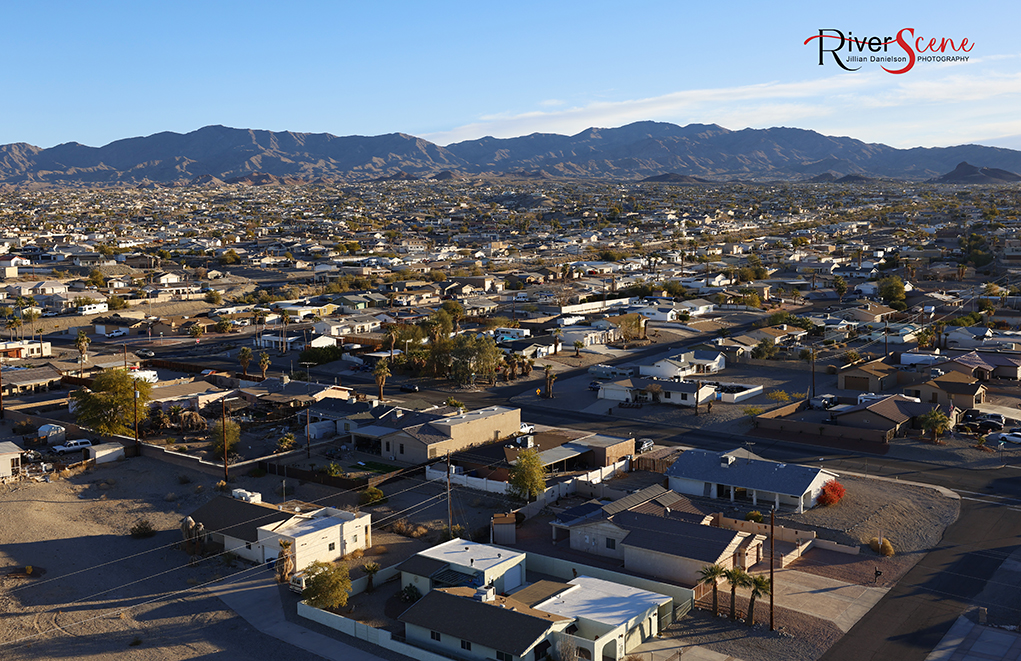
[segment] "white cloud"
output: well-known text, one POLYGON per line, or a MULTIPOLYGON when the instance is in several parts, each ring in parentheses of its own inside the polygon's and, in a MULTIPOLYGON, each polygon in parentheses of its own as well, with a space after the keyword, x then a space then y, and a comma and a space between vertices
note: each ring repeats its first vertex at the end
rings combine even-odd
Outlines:
POLYGON ((744 86, 680 91, 656 97, 616 101, 597 101, 581 106, 565 107, 554 106, 552 100, 541 102, 538 109, 522 113, 495 113, 480 117, 477 122, 423 136, 442 145, 489 135, 500 137, 513 137, 537 132, 575 134, 590 127, 614 127, 641 120, 669 121, 683 125, 690 123, 715 123, 733 129, 785 125, 817 130, 826 134, 847 135, 871 142, 883 142, 895 146, 958 144, 977 140, 977 136, 1021 134, 1021 121, 1013 110, 1021 99, 1021 73, 996 71, 988 67, 974 67, 926 65, 900 77, 876 70, 794 82, 771 82, 744 86))

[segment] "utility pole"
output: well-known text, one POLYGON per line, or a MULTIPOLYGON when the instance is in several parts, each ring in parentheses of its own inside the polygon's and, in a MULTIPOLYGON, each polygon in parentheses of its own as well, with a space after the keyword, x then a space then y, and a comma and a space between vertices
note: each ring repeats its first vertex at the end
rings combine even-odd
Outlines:
POLYGON ((3 393, 2 370, 2 359, 0 359, 0 420, 3 420, 5 417, 3 405, 3 393))
POLYGON ((132 379, 134 397, 133 401, 134 407, 134 433, 136 453, 139 449, 138 414, 137 405, 139 394, 137 387, 137 380, 132 379))
POLYGON ((775 507, 771 509, 770 524, 770 631, 775 631, 774 622, 774 557, 775 507))
POLYGON ((229 480, 228 467, 228 450, 226 440, 226 415, 225 398, 221 398, 222 417, 221 422, 221 427, 223 448, 224 470, 224 479, 225 483, 229 480))
POLYGON ((311 458, 310 443, 310 406, 306 411, 306 428, 307 454, 307 458, 311 458))
POLYGON ((128 368, 127 360, 126 343, 122 343, 123 355, 123 365, 126 372, 128 368))
POLYGON ((816 349, 814 347, 809 349, 810 353, 811 370, 812 380, 811 384, 812 386, 812 398, 816 397, 815 369, 816 349))
POLYGON ((451 492, 451 474, 450 453, 448 450, 446 460, 447 458, 446 467, 447 475, 446 486, 448 510, 448 537, 452 537, 452 517, 451 492))
POLYGON ((884 349, 885 357, 889 357, 888 342, 888 327, 889 323, 887 319, 884 328, 884 349))

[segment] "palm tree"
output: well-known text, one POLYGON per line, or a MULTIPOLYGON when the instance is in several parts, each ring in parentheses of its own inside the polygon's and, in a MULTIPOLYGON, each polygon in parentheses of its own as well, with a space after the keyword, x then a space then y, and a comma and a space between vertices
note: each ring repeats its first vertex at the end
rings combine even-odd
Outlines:
POLYGON ((362 566, 362 569, 368 577, 366 592, 372 592, 373 588, 373 580, 375 575, 381 568, 379 564, 375 562, 368 562, 362 566))
POLYGON ((87 358, 87 353, 89 345, 91 341, 84 330, 79 330, 74 345, 80 356, 80 376, 83 376, 83 368, 84 362, 87 358))
POLYGON ((169 419, 170 423, 175 424, 180 424, 184 410, 183 406, 179 405, 172 405, 169 410, 169 419))
POLYGON ((712 588, 712 608, 714 616, 719 614, 718 603, 718 584, 720 579, 724 578, 726 572, 725 568, 718 564, 713 564, 702 567, 700 571, 701 577, 699 584, 711 584, 712 588))
POLYGON ((748 610, 747 621, 748 626, 754 626, 754 607, 756 599, 770 593, 771 585, 770 579, 763 575, 755 575, 750 578, 750 582, 748 586, 751 590, 748 610))
POLYGON ((553 370, 552 365, 547 364, 544 369, 545 373, 545 384, 546 398, 553 398, 553 384, 557 377, 557 375, 553 370))
POLYGON ((388 361, 385 359, 378 362, 373 372, 378 389, 378 397, 381 402, 384 398, 383 389, 387 378, 391 376, 391 373, 388 367, 388 361))
POLYGON ((736 592, 739 587, 749 587, 751 576, 740 567, 734 567, 731 569, 725 570, 724 577, 730 585, 731 589, 730 620, 736 620, 736 592))
POLYGON ((22 325, 21 320, 16 317, 10 319, 6 322, 5 326, 10 332, 10 340, 13 341, 15 331, 22 325))
POLYGON ((271 364, 271 358, 267 352, 261 352, 259 359, 259 365, 262 374, 262 378, 265 379, 267 371, 271 364))
POLYGON ((573 346, 576 352, 575 358, 580 357, 580 350, 584 347, 584 343, 580 340, 575 340, 573 346))
POLYGON ((561 339, 563 335, 563 330, 559 328, 553 330, 552 334, 554 338, 555 343, 554 350, 554 354, 558 354, 561 343, 561 339))
POLYGON ((243 370, 243 375, 247 376, 247 370, 249 365, 253 358, 253 351, 248 347, 243 347, 238 353, 238 360, 243 370))

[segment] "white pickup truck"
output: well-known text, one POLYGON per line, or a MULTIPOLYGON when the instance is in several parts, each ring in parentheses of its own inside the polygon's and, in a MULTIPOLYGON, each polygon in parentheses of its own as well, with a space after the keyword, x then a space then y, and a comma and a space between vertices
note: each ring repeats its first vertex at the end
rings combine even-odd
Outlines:
POLYGON ((80 451, 92 447, 91 441, 87 439, 75 439, 66 441, 64 444, 55 446, 52 451, 57 454, 62 455, 71 452, 80 451))

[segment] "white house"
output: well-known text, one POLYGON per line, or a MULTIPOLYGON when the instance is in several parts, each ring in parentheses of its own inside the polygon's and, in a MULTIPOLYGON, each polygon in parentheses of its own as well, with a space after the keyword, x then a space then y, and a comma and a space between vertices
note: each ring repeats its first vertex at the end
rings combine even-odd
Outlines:
POLYGON ((714 308, 714 304, 704 299, 699 298, 680 302, 679 306, 688 310, 689 314, 692 316, 700 316, 713 313, 714 308))
POLYGON ((371 515, 326 507, 304 512, 279 509, 275 506, 260 503, 258 494, 240 493, 250 500, 218 496, 190 514, 194 522, 202 524, 210 541, 223 545, 225 551, 230 551, 243 558, 261 564, 279 555, 281 540, 291 542, 297 572, 315 560, 330 562, 359 549, 368 549, 371 545, 371 515))
POLYGON ((630 378, 602 384, 598 396, 601 399, 620 402, 659 402, 690 407, 715 399, 715 387, 694 381, 679 381, 630 378))
POLYGON ((4 441, 0 443, 0 478, 9 477, 20 473, 20 459, 22 451, 18 446, 8 441, 4 441))

